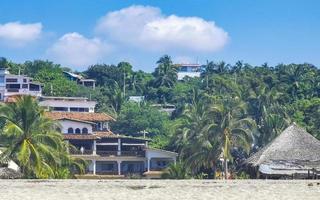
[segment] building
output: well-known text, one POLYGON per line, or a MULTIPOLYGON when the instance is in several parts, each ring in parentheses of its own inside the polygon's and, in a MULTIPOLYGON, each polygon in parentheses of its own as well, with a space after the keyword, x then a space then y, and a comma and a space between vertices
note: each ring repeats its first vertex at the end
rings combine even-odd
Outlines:
MULTIPOLYGON (((123 176, 131 174, 143 174, 147 175, 154 171, 158 172, 165 168, 171 163, 176 161, 177 153, 157 149, 149 148, 148 143, 150 139, 131 137, 112 133, 110 127, 110 122, 115 121, 112 117, 104 113, 100 113, 90 112, 87 110, 83 112, 71 112, 71 108, 69 102, 65 99, 58 98, 55 100, 50 98, 44 98, 45 100, 41 102, 42 105, 50 108, 63 107, 63 109, 57 109, 60 111, 54 111, 46 112, 47 117, 56 120, 60 123, 60 131, 66 140, 76 148, 70 150, 70 154, 75 157, 82 158, 90 163, 86 171, 87 174, 96 175, 112 175, 123 176), (65 106, 62 106, 61 101, 66 101, 65 106)), ((84 102, 78 100, 75 102, 81 102, 81 107, 86 107, 84 102)), ((87 100, 88 106, 89 107, 93 105, 87 100)))
POLYGON ((25 95, 29 95, 37 97, 40 97, 42 93, 42 86, 40 83, 33 81, 33 79, 24 75, 14 75, 9 73, 6 69, 2 68, 1 70, 0 68, 0 100, 3 101, 8 101, 12 96, 25 95))
POLYGON ((320 177, 320 141, 295 124, 293 124, 286 129, 276 138, 272 142, 250 157, 245 162, 252 177, 263 178, 315 178, 320 177))
POLYGON ((39 102, 40 106, 44 107, 46 111, 56 111, 75 112, 89 112, 93 113, 97 102, 88 100, 88 98, 78 97, 55 97, 44 96, 40 97, 39 102))
POLYGON ((93 79, 86 79, 82 76, 77 74, 65 71, 63 72, 66 78, 72 81, 76 81, 77 83, 77 84, 94 89, 95 89, 95 80, 93 79))
POLYGON ((188 77, 192 78, 196 77, 200 77, 203 66, 199 64, 178 64, 174 65, 176 66, 178 70, 177 74, 178 78, 178 80, 183 80, 183 78, 188 77))

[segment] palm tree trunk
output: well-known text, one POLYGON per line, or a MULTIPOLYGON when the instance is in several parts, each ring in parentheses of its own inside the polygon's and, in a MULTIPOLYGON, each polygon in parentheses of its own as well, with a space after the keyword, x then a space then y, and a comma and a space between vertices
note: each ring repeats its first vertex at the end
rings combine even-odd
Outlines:
POLYGON ((228 177, 228 165, 227 158, 225 158, 224 161, 224 172, 225 178, 227 181, 228 177))

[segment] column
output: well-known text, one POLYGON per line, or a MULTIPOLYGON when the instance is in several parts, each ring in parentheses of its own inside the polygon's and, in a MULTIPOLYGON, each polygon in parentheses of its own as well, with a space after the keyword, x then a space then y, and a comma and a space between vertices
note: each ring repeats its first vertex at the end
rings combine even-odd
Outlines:
POLYGON ((96 160, 92 160, 93 166, 93 175, 96 175, 96 160))
POLYGON ((93 155, 96 155, 96 140, 93 140, 93 155))
POLYGON ((68 140, 66 140, 67 148, 67 152, 69 155, 70 151, 70 145, 68 140))
POLYGON ((117 151, 117 155, 120 156, 121 154, 121 140, 122 139, 118 138, 118 144, 117 151))
POLYGON ((118 169, 118 175, 121 175, 121 162, 123 161, 117 161, 118 169))
POLYGON ((150 169, 150 163, 151 159, 149 158, 147 158, 147 170, 149 173, 150 169))

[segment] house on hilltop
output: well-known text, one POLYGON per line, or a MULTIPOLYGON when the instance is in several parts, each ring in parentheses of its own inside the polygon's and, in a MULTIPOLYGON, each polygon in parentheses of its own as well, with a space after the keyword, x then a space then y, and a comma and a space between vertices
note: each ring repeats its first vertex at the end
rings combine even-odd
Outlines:
POLYGON ((95 89, 95 82, 97 82, 93 79, 86 79, 82 76, 77 74, 66 71, 63 72, 66 78, 72 81, 73 81, 77 82, 77 84, 94 89, 95 89))
POLYGON ((4 102, 10 101, 11 97, 23 95, 30 95, 36 97, 40 97, 42 93, 42 84, 37 82, 33 81, 33 79, 24 75, 14 75, 9 73, 6 69, 2 68, 0 70, 0 101, 6 101, 4 102))

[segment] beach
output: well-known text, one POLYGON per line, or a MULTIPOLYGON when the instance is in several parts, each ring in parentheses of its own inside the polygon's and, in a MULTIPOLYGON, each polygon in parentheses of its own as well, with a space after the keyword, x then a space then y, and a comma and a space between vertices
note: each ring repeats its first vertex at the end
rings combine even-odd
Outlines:
POLYGON ((202 200, 207 199, 214 200, 247 199, 284 200, 303 200, 320 199, 320 180, 311 181, 297 180, 290 181, 284 180, 277 181, 273 180, 230 180, 226 181, 218 180, 48 180, 0 180, 0 200, 19 200, 78 200, 82 199, 99 200, 111 200, 115 199, 120 200, 136 199, 143 200, 170 200, 174 199, 193 200, 202 200))

